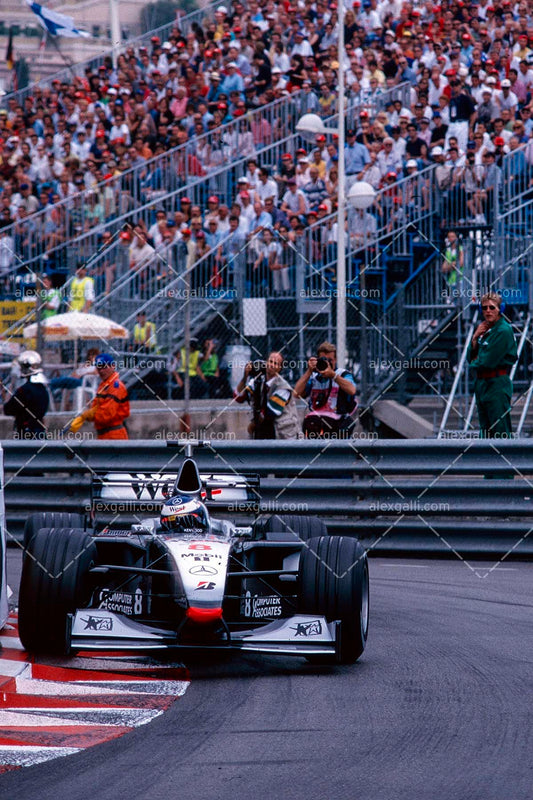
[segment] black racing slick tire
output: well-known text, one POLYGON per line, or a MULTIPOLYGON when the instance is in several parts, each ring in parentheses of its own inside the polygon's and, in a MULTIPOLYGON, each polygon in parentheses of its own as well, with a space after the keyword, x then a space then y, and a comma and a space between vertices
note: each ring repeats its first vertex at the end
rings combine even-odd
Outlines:
POLYGON ((293 515, 280 515, 274 514, 264 517, 260 517, 255 524, 256 537, 263 539, 275 541, 289 541, 300 540, 307 541, 312 538, 324 536, 328 536, 327 528, 324 522, 316 516, 293 515))
POLYGON ((86 604, 90 597, 90 580, 89 571, 96 559, 96 546, 89 534, 84 530, 72 528, 41 528, 34 536, 24 557, 19 597, 18 623, 20 640, 28 652, 67 653, 67 615, 86 604))
POLYGON ((39 512, 33 514, 26 519, 23 536, 23 546, 26 549, 37 532, 42 528, 85 528, 85 516, 79 513, 65 512, 39 512))
MULTIPOLYGON (((367 556, 365 550, 357 539, 345 537, 322 537, 314 539, 310 539, 302 550, 299 567, 298 584, 299 613, 324 616, 328 622, 340 620, 340 641, 335 660, 337 663, 350 664, 356 662, 364 651, 368 635, 369 613, 369 585, 367 556)), ((331 662, 331 657, 308 657, 314 663, 331 662)))

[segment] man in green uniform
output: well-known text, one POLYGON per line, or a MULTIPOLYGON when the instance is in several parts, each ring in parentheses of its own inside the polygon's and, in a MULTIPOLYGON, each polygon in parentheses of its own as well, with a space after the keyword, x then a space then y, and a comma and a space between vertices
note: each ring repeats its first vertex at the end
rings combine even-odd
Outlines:
POLYGON ((513 387, 509 374, 512 366, 517 359, 517 347, 512 327, 501 314, 501 296, 492 291, 482 296, 481 301, 483 320, 474 332, 467 356, 469 362, 477 371, 475 393, 481 434, 482 438, 510 438, 512 434, 511 428, 510 407, 513 387))

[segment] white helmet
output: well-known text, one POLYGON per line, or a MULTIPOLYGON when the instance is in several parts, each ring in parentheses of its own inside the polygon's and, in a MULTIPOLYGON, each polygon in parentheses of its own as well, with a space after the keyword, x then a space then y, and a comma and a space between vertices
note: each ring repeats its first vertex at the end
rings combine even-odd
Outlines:
POLYGON ((22 376, 29 376, 34 375, 42 371, 42 360, 40 354, 32 350, 27 350, 18 356, 17 361, 19 365, 22 376))
POLYGON ((164 530, 177 533, 209 533, 210 525, 208 512, 204 504, 193 497, 184 495, 179 495, 166 500, 161 511, 161 525, 164 530))

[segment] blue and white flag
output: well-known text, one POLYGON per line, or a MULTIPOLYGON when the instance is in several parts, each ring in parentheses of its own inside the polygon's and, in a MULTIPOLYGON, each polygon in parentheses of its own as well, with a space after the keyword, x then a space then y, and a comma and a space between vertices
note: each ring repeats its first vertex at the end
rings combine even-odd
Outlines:
POLYGON ((86 31, 75 28, 73 17, 58 13, 30 0, 26 0, 27 4, 37 17, 42 27, 50 34, 54 36, 61 36, 73 38, 81 37, 86 38, 91 35, 86 31))

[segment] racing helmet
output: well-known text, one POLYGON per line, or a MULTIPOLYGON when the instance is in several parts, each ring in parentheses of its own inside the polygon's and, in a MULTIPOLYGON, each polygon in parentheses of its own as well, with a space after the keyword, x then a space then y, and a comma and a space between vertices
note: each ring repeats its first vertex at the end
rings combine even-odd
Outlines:
POLYGON ((210 528, 209 517, 208 511, 204 504, 195 498, 185 495, 177 495, 165 501, 161 511, 161 527, 166 531, 177 533, 208 533, 210 528))
POLYGON ((22 376, 29 376, 34 375, 42 371, 42 360, 40 354, 32 350, 27 350, 18 356, 17 360, 20 370, 22 376))

